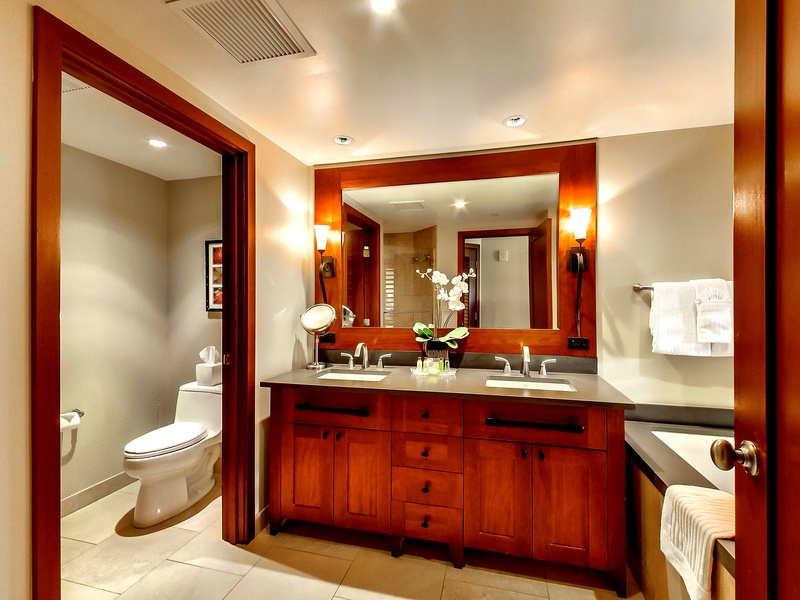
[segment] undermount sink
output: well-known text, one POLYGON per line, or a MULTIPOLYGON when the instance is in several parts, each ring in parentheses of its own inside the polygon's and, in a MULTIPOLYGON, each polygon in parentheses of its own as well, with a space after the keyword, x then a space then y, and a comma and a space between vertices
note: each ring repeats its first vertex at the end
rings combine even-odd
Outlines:
POLYGON ((349 369, 331 369, 318 376, 318 379, 343 380, 352 381, 365 381, 376 382, 381 381, 389 375, 391 371, 386 369, 351 370, 349 369))
POLYGON ((534 377, 530 378, 526 377, 500 376, 488 376, 485 383, 487 387, 514 389, 525 389, 541 391, 575 392, 576 388, 566 379, 550 377, 534 377))

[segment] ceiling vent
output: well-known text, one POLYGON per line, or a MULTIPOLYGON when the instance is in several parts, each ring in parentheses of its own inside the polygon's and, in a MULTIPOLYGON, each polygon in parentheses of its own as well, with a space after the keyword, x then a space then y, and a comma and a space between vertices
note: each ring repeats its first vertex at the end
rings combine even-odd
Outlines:
POLYGON ((397 210, 402 212, 411 211, 420 211, 425 209, 424 201, 417 200, 415 201, 404 201, 390 202, 388 203, 397 210))
POLYGON ((190 23, 192 27, 211 39, 241 64, 247 64, 269 59, 312 56, 316 53, 276 0, 165 0, 168 5, 190 23))

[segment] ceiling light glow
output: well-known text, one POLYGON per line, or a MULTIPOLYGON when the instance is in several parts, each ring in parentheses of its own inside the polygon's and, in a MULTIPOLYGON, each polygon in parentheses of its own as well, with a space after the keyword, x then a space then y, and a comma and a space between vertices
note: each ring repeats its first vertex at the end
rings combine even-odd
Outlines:
POLYGON ((162 140, 153 138, 148 140, 149 145, 155 148, 163 148, 167 146, 167 143, 162 140))
POLYGON ((370 0, 371 6, 374 11, 381 14, 385 14, 391 12, 396 6, 395 0, 370 0))
POLYGON ((514 128, 522 126, 526 121, 526 117, 523 115, 513 115, 503 120, 503 124, 507 127, 514 128))
POLYGON ((453 205, 455 207, 461 209, 459 208, 464 208, 466 205, 466 201, 462 200, 456 200, 453 205))
POLYGON ((345 146, 352 144, 354 140, 352 137, 344 135, 338 135, 333 138, 333 141, 337 144, 345 146))

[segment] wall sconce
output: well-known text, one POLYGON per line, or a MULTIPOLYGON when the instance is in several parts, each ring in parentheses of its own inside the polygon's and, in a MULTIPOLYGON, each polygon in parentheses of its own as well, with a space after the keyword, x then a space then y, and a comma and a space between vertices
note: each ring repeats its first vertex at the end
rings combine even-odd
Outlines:
POLYGON ((328 236, 330 229, 330 225, 318 224, 314 225, 316 248, 320 255, 319 276, 321 290, 323 298, 323 302, 327 304, 327 296, 324 282, 324 278, 334 277, 335 273, 334 260, 332 256, 323 256, 327 246, 328 236))
POLYGON ((588 252, 582 245, 586 239, 592 208, 578 208, 570 210, 570 219, 575 239, 580 246, 571 248, 569 257, 568 266, 569 271, 578 273, 577 289, 576 294, 576 317, 577 337, 581 338, 581 312, 580 308, 581 304, 582 278, 583 272, 587 270, 588 266, 588 252))

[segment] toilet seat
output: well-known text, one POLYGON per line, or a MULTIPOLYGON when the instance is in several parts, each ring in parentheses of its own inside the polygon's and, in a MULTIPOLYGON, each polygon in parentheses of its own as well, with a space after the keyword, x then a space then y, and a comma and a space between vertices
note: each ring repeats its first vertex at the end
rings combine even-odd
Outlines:
POLYGON ((149 458, 169 453, 191 446, 205 439, 208 435, 208 430, 203 424, 191 422, 177 422, 147 433, 129 442, 124 449, 124 457, 131 459, 138 459, 149 458))

